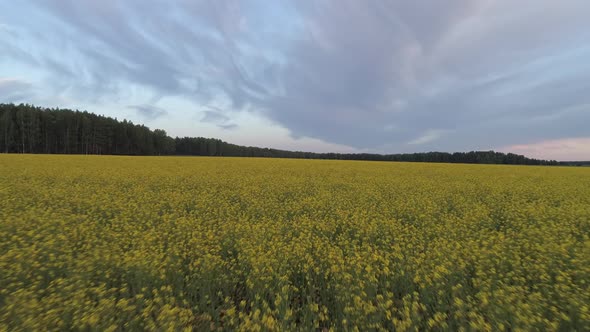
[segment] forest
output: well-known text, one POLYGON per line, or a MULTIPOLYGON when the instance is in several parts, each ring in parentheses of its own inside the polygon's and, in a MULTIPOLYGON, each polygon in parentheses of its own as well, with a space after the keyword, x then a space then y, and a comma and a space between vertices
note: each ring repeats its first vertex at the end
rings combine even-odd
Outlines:
POLYGON ((435 152, 392 154, 347 153, 320 153, 293 151, 237 145, 225 142, 219 139, 199 137, 170 137, 164 130, 158 129, 152 130, 144 125, 136 124, 126 120, 120 120, 83 111, 53 108, 44 108, 26 104, 0 104, 0 152, 5 153, 70 154, 139 155, 231 156, 242 157, 261 157, 388 161, 499 164, 544 165, 554 165, 567 164, 551 160, 532 159, 518 154, 489 151, 454 152, 435 152))

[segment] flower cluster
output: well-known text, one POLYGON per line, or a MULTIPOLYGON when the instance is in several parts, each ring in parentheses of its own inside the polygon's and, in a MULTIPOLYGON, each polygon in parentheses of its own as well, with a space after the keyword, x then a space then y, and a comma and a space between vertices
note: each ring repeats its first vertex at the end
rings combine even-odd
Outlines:
POLYGON ((303 330, 450 330, 455 331, 590 330, 590 168, 531 167, 239 158, 0 155, 0 330, 241 330, 264 331, 303 330))

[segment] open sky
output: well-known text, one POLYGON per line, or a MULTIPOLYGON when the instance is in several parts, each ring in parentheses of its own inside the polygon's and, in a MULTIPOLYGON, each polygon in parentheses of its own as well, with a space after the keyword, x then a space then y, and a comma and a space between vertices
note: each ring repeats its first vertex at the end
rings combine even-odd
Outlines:
POLYGON ((590 1, 586 0, 413 0, 241 0, 179 1, 133 0, 0 0, 0 102, 32 103, 41 106, 80 109, 165 129, 170 135, 216 137, 238 144, 311 151, 398 153, 402 152, 490 150, 510 151, 538 158, 565 160, 590 160, 590 1))

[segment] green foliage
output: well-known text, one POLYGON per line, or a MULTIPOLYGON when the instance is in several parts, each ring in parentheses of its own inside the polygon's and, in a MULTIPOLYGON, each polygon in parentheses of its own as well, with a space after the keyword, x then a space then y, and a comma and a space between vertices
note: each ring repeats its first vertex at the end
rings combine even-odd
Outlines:
POLYGON ((178 155, 256 157, 356 160, 391 161, 460 163, 497 164, 556 165, 556 161, 537 160, 510 153, 506 154, 492 151, 480 151, 448 153, 440 152, 383 155, 379 154, 366 154, 316 153, 243 146, 228 143, 218 139, 197 137, 170 138, 164 130, 157 129, 152 131, 148 127, 85 112, 57 109, 44 109, 28 105, 0 104, 0 152, 17 153, 101 154, 126 155, 178 155))
POLYGON ((153 131, 142 125, 137 125, 125 120, 121 122, 115 119, 86 112, 56 109, 44 109, 28 105, 0 104, 0 151, 7 153, 105 154, 144 155, 166 155, 174 153, 174 140, 167 136, 164 130, 153 131))

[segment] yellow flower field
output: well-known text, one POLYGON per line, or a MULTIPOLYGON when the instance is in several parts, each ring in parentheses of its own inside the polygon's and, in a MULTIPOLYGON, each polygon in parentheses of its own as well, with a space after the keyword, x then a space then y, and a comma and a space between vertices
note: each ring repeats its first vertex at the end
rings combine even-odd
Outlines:
POLYGON ((462 330, 467 331, 538 330, 590 330, 590 168, 581 168, 272 159, 26 155, 0 155, 0 330, 246 330, 251 331, 315 330, 462 330))

